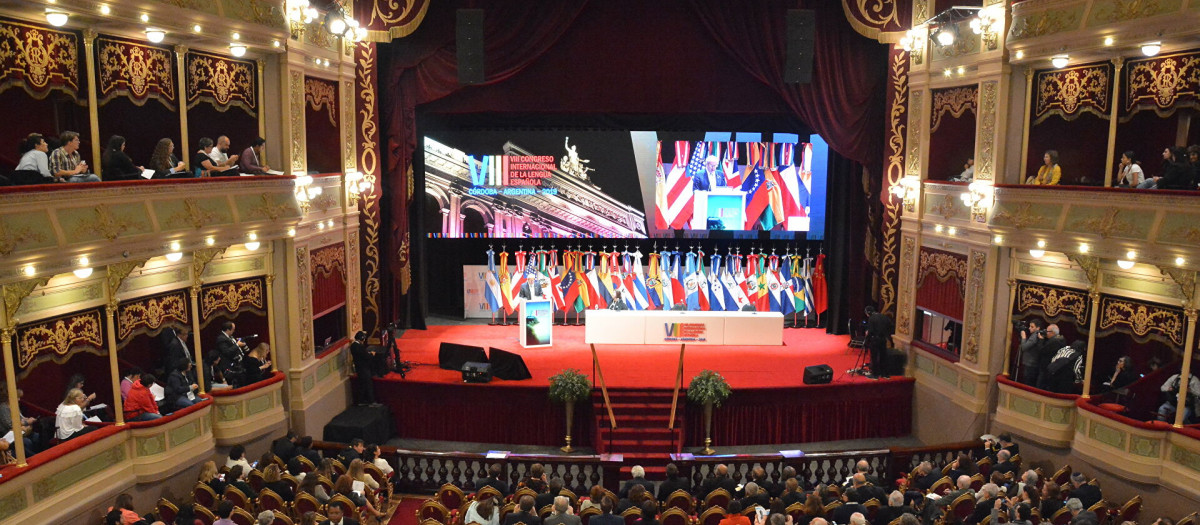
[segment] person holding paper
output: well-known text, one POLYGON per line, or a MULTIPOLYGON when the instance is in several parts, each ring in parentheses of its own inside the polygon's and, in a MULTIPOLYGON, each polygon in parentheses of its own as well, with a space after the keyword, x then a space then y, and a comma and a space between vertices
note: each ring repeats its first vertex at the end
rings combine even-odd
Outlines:
MULTIPOLYGON (((226 136, 222 135, 217 138, 216 143, 208 152, 210 158, 220 171, 231 170, 237 166, 239 157, 238 155, 229 156, 228 153, 230 146, 230 139, 226 136)), ((236 175, 236 171, 232 173, 236 175)))
MULTIPOLYGON (((11 444, 15 439, 14 425, 11 418, 11 414, 8 409, 8 402, 7 389, 0 383, 0 436, 11 444), (10 433, 14 433, 12 437, 7 436, 10 433)), ((34 445, 38 440, 38 435, 32 432, 32 424, 36 422, 36 418, 28 418, 24 416, 18 410, 18 421, 21 426, 22 439, 24 443, 25 453, 27 457, 35 454, 34 445)), ((23 390, 18 387, 17 392, 18 401, 23 395, 23 390)))
POLYGON ((151 158, 150 169, 154 169, 153 179, 161 179, 178 177, 180 173, 186 171, 184 163, 174 156, 174 145, 172 140, 168 138, 163 138, 157 143, 151 158))
POLYGON ((61 146, 49 154, 49 166, 52 176, 60 182, 99 182, 100 178, 94 174, 87 173, 88 167, 87 162, 83 160, 79 151, 81 140, 79 134, 73 131, 64 131, 60 136, 61 146))
POLYGON ((266 140, 261 137, 257 137, 252 142, 250 147, 246 148, 241 155, 238 165, 241 173, 257 175, 262 174, 267 174, 271 171, 269 166, 262 160, 265 147, 266 140))
POLYGON ((192 361, 184 361, 168 375, 167 384, 164 391, 163 407, 169 410, 181 410, 192 406, 196 401, 195 394, 199 388, 190 375, 193 367, 192 361))
POLYGON ((161 418, 154 394, 150 391, 149 385, 154 385, 155 378, 152 374, 144 373, 138 380, 134 381, 123 405, 125 420, 130 422, 143 421, 148 421, 161 418))
POLYGON ((104 181, 123 180, 139 180, 145 168, 134 165, 133 161, 125 152, 126 138, 114 134, 110 139, 102 158, 102 172, 104 181))
MULTIPOLYGON (((338 478, 334 485, 334 493, 343 495, 349 499, 365 513, 378 518, 383 516, 384 514, 378 511, 369 499, 364 496, 365 485, 360 481, 353 480, 351 476, 343 475, 338 478)), ((334 505, 329 507, 331 509, 338 506, 334 505)))
POLYGON ((65 399, 56 409, 56 437, 61 441, 66 441, 95 430, 95 427, 85 425, 83 421, 83 409, 87 403, 87 396, 78 388, 71 388, 67 393, 65 399))

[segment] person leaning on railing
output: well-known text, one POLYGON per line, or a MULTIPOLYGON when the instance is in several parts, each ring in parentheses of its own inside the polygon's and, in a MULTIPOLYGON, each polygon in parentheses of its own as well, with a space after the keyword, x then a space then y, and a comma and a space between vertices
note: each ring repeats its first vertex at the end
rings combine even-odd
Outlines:
POLYGON ((1057 150, 1047 150, 1043 156, 1044 165, 1040 167, 1036 176, 1030 177, 1026 180, 1026 184, 1035 185, 1058 185, 1062 175, 1059 163, 1059 156, 1057 150))

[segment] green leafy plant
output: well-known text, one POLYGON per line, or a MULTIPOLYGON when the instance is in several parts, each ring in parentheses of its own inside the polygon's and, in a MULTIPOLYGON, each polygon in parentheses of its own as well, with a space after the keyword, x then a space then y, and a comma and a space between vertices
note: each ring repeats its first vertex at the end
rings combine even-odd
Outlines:
POLYGON ((552 401, 559 402, 570 402, 582 400, 591 394, 592 386, 590 380, 577 369, 564 369, 559 373, 549 378, 549 396, 552 401))
POLYGON ((711 403, 715 406, 719 407, 723 401, 731 395, 731 388, 723 376, 713 370, 703 370, 692 379, 687 390, 687 396, 690 401, 699 404, 711 403))

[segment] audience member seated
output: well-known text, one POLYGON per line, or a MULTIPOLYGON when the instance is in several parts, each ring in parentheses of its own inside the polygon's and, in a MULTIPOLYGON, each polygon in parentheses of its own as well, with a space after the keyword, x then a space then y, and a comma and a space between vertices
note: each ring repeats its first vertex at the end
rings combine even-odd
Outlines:
MULTIPOLYGON (((1181 380, 1178 373, 1168 378, 1162 385, 1160 389, 1163 394, 1163 402, 1157 410, 1158 420, 1173 423, 1175 420, 1181 380)), ((1183 420, 1185 424, 1190 423, 1195 413, 1195 400, 1200 394, 1200 381, 1195 374, 1189 376, 1188 392, 1185 396, 1185 403, 1183 420)))
POLYGON ((1119 390, 1128 386, 1137 380, 1139 376, 1134 369, 1131 357, 1127 356, 1122 356, 1118 360, 1110 377, 1102 385, 1100 392, 1107 392, 1115 390, 1119 390))
POLYGON ((621 498, 627 496, 632 485, 639 484, 644 486, 647 491, 653 494, 654 488, 654 483, 646 480, 644 469, 641 465, 634 465, 631 469, 631 479, 627 481, 622 485, 618 494, 621 498))
POLYGON ((64 131, 60 136, 61 146, 50 153, 48 161, 50 173, 60 182, 99 182, 100 178, 94 174, 87 173, 88 167, 86 161, 83 161, 79 152, 81 141, 78 133, 73 131, 64 131))
MULTIPOLYGON (((39 440, 39 436, 33 432, 33 425, 37 419, 26 417, 18 411, 18 420, 20 424, 20 429, 26 457, 31 456, 36 453, 35 445, 39 440)), ((0 436, 4 436, 9 432, 14 430, 11 412, 8 409, 8 392, 5 384, 0 383, 0 436)), ((23 390, 18 387, 17 392, 18 401, 23 395, 23 390)))
POLYGON ((155 420, 162 417, 153 394, 149 389, 149 385, 153 385, 156 378, 151 374, 143 374, 138 380, 134 381, 123 406, 125 420, 131 422, 155 420))
POLYGON ((729 477, 727 465, 722 464, 718 464, 713 469, 714 474, 703 481, 700 486, 698 497, 703 498, 718 488, 725 489, 731 496, 737 493, 736 483, 729 477))
POLYGON ((571 507, 569 498, 565 496, 556 496, 553 502, 552 514, 543 521, 544 525, 580 525, 581 521, 580 517, 576 515, 571 507))
POLYGON ((1193 165, 1187 161, 1187 154, 1183 147, 1170 148, 1170 160, 1165 164, 1162 177, 1158 179, 1155 189, 1190 190, 1196 190, 1195 169, 1193 165))
POLYGON ((956 478, 956 490, 951 491, 934 501, 932 505, 927 504, 925 508, 925 522, 932 522, 934 517, 946 511, 947 507, 956 499, 965 494, 970 494, 973 498, 975 494, 971 487, 971 481, 969 475, 961 475, 956 478))
POLYGON ((123 375, 120 385, 121 398, 124 400, 128 397, 129 392, 132 387, 134 382, 140 379, 142 373, 140 367, 129 367, 123 375))
POLYGON ((878 510, 873 521, 878 524, 886 525, 895 519, 906 513, 913 514, 916 512, 912 507, 905 505, 904 494, 897 490, 887 495, 887 505, 878 510))
POLYGON ((238 166, 241 173, 257 175, 267 174, 270 169, 269 165, 264 161, 262 156, 264 152, 266 140, 260 137, 256 137, 252 142, 250 147, 246 148, 240 156, 238 166))
POLYGON ((244 471, 248 472, 253 469, 253 468, 245 457, 245 447, 239 444, 232 447, 228 455, 225 466, 228 468, 232 468, 234 466, 242 466, 244 471))
POLYGON ((878 503, 882 504, 887 501, 887 494, 882 488, 868 483, 865 474, 858 472, 852 477, 852 487, 846 491, 850 500, 859 503, 865 503, 874 498, 878 503))
POLYGON ((174 149, 174 145, 172 140, 168 138, 164 138, 159 140, 151 157, 150 168, 154 170, 153 179, 177 178, 181 176, 187 177, 190 176, 186 171, 184 163, 176 158, 173 153, 174 149))
POLYGON ((273 511, 269 510, 265 510, 260 512, 256 518, 255 525, 272 525, 275 521, 275 515, 273 511))
POLYGON ((555 476, 549 480, 548 487, 545 492, 540 492, 535 498, 535 508, 539 511, 546 506, 552 505, 555 497, 559 495, 564 485, 562 478, 555 476))
POLYGON ((978 472, 976 463, 967 453, 960 453, 956 459, 951 465, 951 469, 948 474, 951 480, 956 480, 963 476, 971 477, 978 472))
MULTIPOLYGON (((220 176, 228 173, 215 163, 208 154, 213 148, 213 139, 206 137, 202 137, 197 142, 198 149, 193 157, 191 166, 192 166, 193 177, 209 177, 215 175, 220 176)), ((230 175, 236 175, 235 172, 230 175)))
POLYGON ((963 171, 956 177, 948 179, 953 182, 972 182, 974 177, 974 166, 975 162, 973 157, 968 157, 963 167, 963 171))
POLYGON ((230 142, 227 136, 222 135, 217 138, 216 145, 212 147, 208 150, 207 154, 212 164, 215 169, 210 169, 210 176, 234 176, 238 175, 237 167, 239 155, 228 156, 228 152, 230 147, 230 142))
POLYGON ((924 492, 930 490, 935 483, 942 477, 940 471, 935 471, 929 461, 923 461, 916 467, 916 476, 913 483, 913 489, 924 492))
POLYGON ((764 468, 760 466, 757 466, 751 469, 749 481, 753 481, 772 498, 777 497, 777 491, 773 491, 775 485, 768 477, 764 468))
POLYGON ((133 164, 132 160, 125 152, 126 139, 118 135, 113 135, 110 139, 102 158, 102 172, 104 181, 129 180, 141 180, 144 168, 133 164))
POLYGON ((170 411, 180 410, 192 406, 196 401, 196 394, 199 388, 192 373, 192 361, 185 361, 182 369, 176 368, 169 373, 164 393, 163 407, 170 411))
POLYGON ((245 495, 248 499, 252 500, 257 497, 257 493, 249 484, 245 479, 248 474, 250 469, 244 469, 242 464, 234 464, 225 475, 225 481, 227 485, 235 487, 245 495))
POLYGON ((282 473, 280 467, 275 464, 269 464, 263 471, 264 486, 274 492, 287 502, 292 502, 295 497, 294 493, 290 485, 286 482, 282 480, 282 473))
POLYGON ((83 411, 88 402, 88 397, 78 388, 73 388, 68 391, 63 403, 56 408, 56 437, 61 441, 66 441, 95 430, 95 427, 85 425, 83 411))
POLYGON ((1025 503, 1019 503, 1015 504, 1002 498, 997 498, 987 511, 991 518, 991 523, 997 524, 1003 521, 1000 514, 1003 511, 1008 523, 1012 525, 1032 525, 1032 507, 1025 503))
POLYGON ((589 518, 589 525, 623 525, 624 521, 622 517, 613 513, 616 502, 609 496, 604 496, 601 500, 600 506, 602 514, 589 518))
POLYGON ((339 452, 337 458, 344 466, 348 466, 353 461, 357 459, 361 459, 361 455, 365 449, 365 444, 363 440, 358 438, 353 438, 348 447, 339 452))
POLYGON ((481 498, 471 502, 461 523, 467 524, 492 525, 500 525, 499 512, 495 498, 481 498))
POLYGON ((794 504, 803 502, 805 498, 804 492, 800 489, 799 482, 793 477, 788 477, 784 484, 785 488, 778 498, 784 504, 785 508, 794 504))
POLYGON ((659 485, 657 495, 657 499, 664 502, 669 498, 670 494, 678 490, 683 490, 691 494, 692 487, 690 481, 680 476, 678 468, 673 462, 666 465, 666 480, 659 485))
POLYGON ((229 500, 223 500, 218 503, 214 515, 218 518, 214 523, 214 525, 236 525, 230 518, 232 516, 235 506, 233 502, 229 500))
POLYGON ((1129 188, 1136 188, 1145 181, 1145 174, 1141 167, 1139 162, 1135 160, 1135 155, 1133 151, 1127 151, 1122 154, 1117 171, 1117 175, 1114 183, 1116 187, 1129 188))
MULTIPOLYGON (((998 437, 998 444, 1001 450, 1005 450, 1009 452, 1011 457, 1019 454, 1019 444, 1014 442, 1010 433, 1006 432, 1000 434, 998 437)), ((1054 327, 1057 331, 1057 326, 1054 327)))
POLYGON ((1057 150, 1049 150, 1044 153, 1043 160, 1044 164, 1040 167, 1036 176, 1030 177, 1026 180, 1026 184, 1037 185, 1058 185, 1061 178, 1061 169, 1059 163, 1059 156, 1057 150))
POLYGON ((1048 521, 1056 512, 1064 506, 1064 501, 1062 500, 1060 488, 1053 480, 1047 480, 1043 486, 1041 496, 1041 503, 1039 515, 1043 517, 1043 519, 1048 521))
MULTIPOLYGON (((657 512, 657 504, 652 497, 648 497, 640 504, 641 518, 635 521, 633 525, 659 525, 656 514, 657 512)), ((579 519, 577 516, 575 520, 576 525, 579 519)), ((572 525, 569 521, 567 525, 572 525)), ((653 494, 648 492, 647 494, 653 494)))
MULTIPOLYGON (((73 388, 78 389, 81 391, 85 391, 85 377, 81 373, 76 373, 70 377, 67 383, 67 389, 68 391, 73 388)), ((95 393, 85 395, 85 402, 83 406, 85 407, 93 402, 96 397, 95 393)))
POLYGON ((50 170, 48 158, 49 145, 41 134, 32 133, 21 143, 19 150, 21 157, 13 173, 12 182, 16 184, 36 184, 57 182, 50 170))
POLYGON ((1066 501, 1065 505, 1068 509, 1072 517, 1069 525, 1099 525, 1099 517, 1093 511, 1087 510, 1090 506, 1082 504, 1085 503, 1077 498, 1072 497, 1066 501))
POLYGON ((307 493, 315 498, 322 505, 326 504, 329 500, 330 496, 319 482, 320 475, 315 474, 306 475, 298 487, 298 492, 302 492, 307 493))
POLYGON ((1010 461, 1011 457, 1011 453, 1007 450, 1001 449, 997 454, 997 462, 992 468, 992 473, 998 473, 1002 475, 1006 474, 1015 473, 1017 467, 1010 461))
POLYGON ((384 514, 376 509, 371 500, 361 493, 354 491, 354 480, 349 476, 341 476, 336 481, 333 488, 334 494, 339 494, 351 500, 360 510, 360 515, 369 515, 378 518, 383 516, 384 514))
POLYGON ((648 497, 644 485, 633 485, 630 489, 628 496, 620 500, 614 510, 615 513, 622 514, 630 508, 639 507, 642 501, 648 497))
POLYGON ((364 456, 364 461, 375 466, 386 476, 391 476, 394 470, 385 458, 381 458, 381 449, 379 445, 373 444, 369 444, 365 447, 364 456))
POLYGON ((204 483, 210 487, 216 495, 220 496, 224 492, 226 485, 214 461, 207 461, 202 465, 198 479, 198 482, 204 483))
POLYGON ((539 463, 535 463, 530 466, 529 476, 521 482, 521 485, 539 494, 547 491, 547 480, 543 465, 539 463))
POLYGON ((362 482, 369 488, 374 491, 380 489, 379 483, 373 478, 365 472, 365 464, 362 459, 352 460, 347 469, 347 474, 352 480, 362 482))
POLYGON ((1041 498, 1039 493, 1035 484, 1024 485, 1024 488, 1020 490, 1016 498, 1019 503, 1023 503, 1027 505, 1032 509, 1040 508, 1041 504, 1041 498))
POLYGON ((502 466, 498 463, 493 463, 488 468, 486 477, 476 481, 475 486, 477 490, 486 486, 491 487, 498 491, 503 496, 507 496, 511 494, 508 483, 502 479, 502 466))
POLYGON ((981 487, 977 497, 977 501, 974 512, 964 520, 965 523, 971 525, 977 524, 989 515, 991 510, 995 505, 998 500, 1004 499, 1000 492, 999 487, 993 483, 986 483, 981 487))
POLYGON ((600 504, 605 494, 604 486, 598 485, 594 485, 589 491, 588 498, 580 501, 578 510, 581 512, 592 507, 600 508, 600 504))
POLYGON ((284 436, 273 440, 270 451, 282 460, 286 464, 298 454, 296 444, 299 438, 294 431, 289 430, 284 436))
POLYGON ((835 523, 840 524, 849 523, 852 515, 857 513, 865 516, 868 512, 865 506, 857 502, 851 501, 847 493, 844 491, 841 497, 843 504, 835 509, 830 516, 830 520, 835 523))
POLYGON ((322 458, 319 452, 318 452, 312 448, 313 440, 311 436, 302 436, 297 441, 297 455, 305 457, 312 465, 316 466, 322 464, 322 458))
POLYGON ((815 519, 824 515, 824 504, 820 496, 816 492, 807 494, 803 507, 805 513, 800 519, 795 521, 794 525, 807 525, 815 519))
POLYGON ((271 365, 269 357, 270 352, 268 343, 261 342, 243 358, 242 365, 243 373, 242 378, 233 386, 237 387, 249 385, 255 383, 264 379, 269 372, 271 365))
POLYGON ((750 518, 742 514, 744 508, 741 502, 737 500, 732 500, 729 504, 723 519, 717 525, 751 525, 750 518))
POLYGON ((112 507, 109 507, 108 512, 119 511, 121 515, 121 523, 125 525, 131 525, 136 524, 142 521, 141 517, 133 508, 133 497, 128 493, 120 493, 117 497, 112 507))
POLYGON ((1079 499, 1084 505, 1084 509, 1089 508, 1103 499, 1101 490, 1098 486, 1088 483, 1085 475, 1081 472, 1074 472, 1071 476, 1071 481, 1072 487, 1069 497, 1079 499))
POLYGON ((743 509, 752 507, 753 505, 757 505, 765 509, 769 509, 770 505, 770 497, 768 493, 755 482, 749 482, 744 487, 744 496, 741 500, 741 504, 743 509))

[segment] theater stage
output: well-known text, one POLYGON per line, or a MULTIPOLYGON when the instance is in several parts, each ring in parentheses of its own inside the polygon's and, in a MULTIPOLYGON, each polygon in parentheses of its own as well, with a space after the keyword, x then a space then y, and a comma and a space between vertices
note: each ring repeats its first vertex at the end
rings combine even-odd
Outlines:
MULTIPOLYGON (((561 445, 565 424, 564 408, 547 399, 548 378, 566 368, 575 368, 592 377, 596 386, 595 403, 577 403, 573 434, 576 446, 592 446, 603 407, 599 399, 599 385, 592 374, 592 357, 581 327, 555 326, 553 348, 521 349, 516 326, 442 325, 423 330, 408 330, 399 340, 402 358, 417 364, 404 380, 395 372, 376 380, 377 398, 391 408, 398 437, 439 440, 538 445, 561 445), (533 379, 518 381, 493 380, 490 384, 463 384, 460 373, 437 367, 439 346, 443 341, 501 349, 522 355, 533 379)), ((685 351, 683 388, 700 370, 711 369, 723 374, 734 391, 729 400, 714 412, 713 442, 728 445, 795 443, 902 436, 910 432, 912 379, 873 380, 846 374, 858 357, 858 349, 847 348, 849 337, 826 334, 823 329, 785 329, 783 346, 691 346, 685 351), (827 363, 834 369, 833 382, 827 385, 803 385, 803 367, 827 363)), ((618 346, 597 344, 599 360, 610 392, 631 394, 670 399, 679 357, 679 345, 618 346)), ((684 448, 703 445, 702 409, 681 398, 684 448)), ((631 416, 638 416, 637 404, 622 407, 631 416)), ((619 426, 633 418, 617 416, 619 426)))

